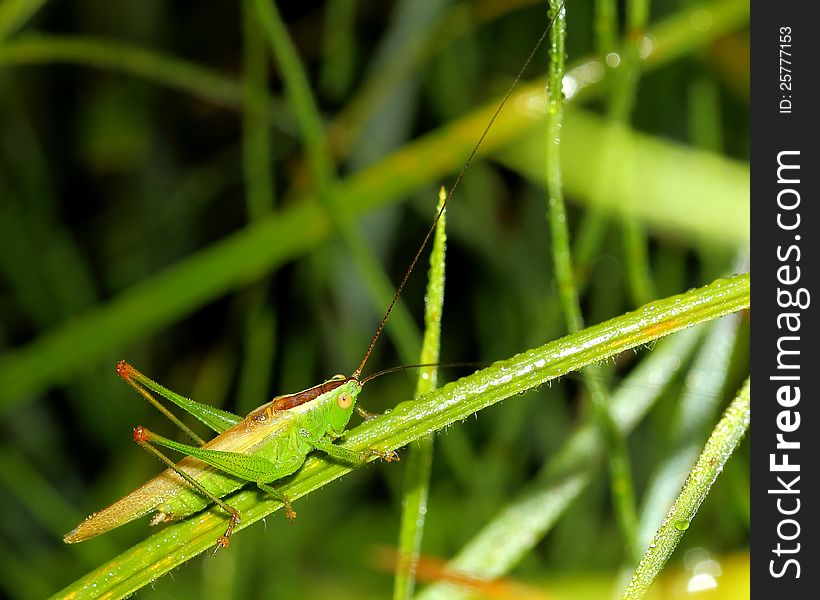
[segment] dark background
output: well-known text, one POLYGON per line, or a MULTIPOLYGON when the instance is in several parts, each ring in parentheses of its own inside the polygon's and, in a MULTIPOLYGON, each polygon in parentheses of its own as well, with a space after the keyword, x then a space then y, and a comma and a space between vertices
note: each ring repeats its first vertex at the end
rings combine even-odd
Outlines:
MULTIPOLYGON (((136 3, 52 2, 8 29, 0 47, 0 334, 2 517, 0 521, 0 583, 8 597, 35 598, 54 592, 149 534, 144 520, 78 546, 65 546, 59 538, 89 512, 107 505, 158 471, 158 465, 131 443, 131 428, 140 423, 171 436, 171 427, 114 375, 114 364, 123 358, 177 392, 242 414, 271 398, 356 367, 386 303, 368 293, 356 264, 340 236, 287 232, 306 247, 245 272, 266 244, 192 282, 162 273, 220 248, 221 242, 275 211, 295 211, 316 198, 293 114, 265 39, 248 51, 250 27, 237 3, 146 1, 136 3), (187 60, 216 78, 193 91, 178 72, 163 80, 117 61, 122 47, 147 49, 161 60, 187 60), (240 81, 248 61, 246 51, 264 66, 268 98, 260 122, 243 110, 240 81), (160 277, 170 277, 161 295, 139 296, 160 277), (107 321, 105 310, 124 298, 138 298, 107 321), (210 293, 188 299, 204 280, 220 281, 210 293)), ((373 186, 391 185, 390 174, 378 170, 386 156, 484 104, 497 102, 546 24, 546 8, 536 2, 390 3, 363 0, 282 4, 283 14, 328 132, 376 80, 385 91, 369 96, 345 137, 331 137, 341 180, 370 166, 373 186)), ((566 333, 554 292, 543 187, 520 174, 527 169, 510 159, 476 162, 450 208, 442 360, 488 361, 503 358, 566 333)), ((403 464, 369 467, 298 502, 299 522, 291 527, 278 514, 243 533, 216 562, 198 558, 139 593, 144 597, 247 597, 276 591, 277 597, 385 597, 391 577, 374 569, 373 547, 396 546, 403 464)), ((448 559, 524 487, 588 411, 581 387, 571 380, 499 405, 440 435, 423 552, 448 559)), ((692 32, 688 3, 664 1, 652 4, 650 26, 678 19, 656 42, 687 41, 677 58, 652 67, 639 81, 630 125, 655 140, 678 143, 688 151, 724 156, 742 170, 749 153, 749 41, 741 2, 717 2, 740 13, 722 34, 692 32)), ((590 488, 510 576, 574 598, 606 593, 624 561, 603 468, 590 488)), ((632 257, 625 247, 618 209, 593 229, 588 200, 570 182, 595 177, 581 161, 565 166, 573 245, 588 248, 579 270, 585 320, 592 324, 630 310, 641 302, 626 280, 632 257)), ((670 591, 691 575, 683 557, 698 547, 724 566, 723 598, 744 595, 749 531, 748 450, 745 444, 729 464, 670 565, 670 591)), ((655 297, 678 293, 731 271, 741 250, 732 238, 640 218, 655 297)), ((429 225, 439 184, 451 182, 457 166, 431 177, 422 163, 405 193, 393 194, 354 223, 392 282, 398 281, 429 225)), ((677 405, 674 393, 660 403, 629 441, 638 498, 667 453, 677 405)), ((596 55, 592 3, 568 2, 568 55, 571 68, 596 55)), ((411 396, 413 376, 401 374, 374 381, 359 399, 369 410, 384 410, 411 396)), ((421 322, 426 264, 410 282, 403 298, 416 325, 421 322)), ((479 136, 483 122, 464 137, 443 138, 440 149, 459 165, 479 136)), ((387 336, 379 343, 369 371, 407 362, 387 336)), ((723 391, 730 395, 746 375, 743 331, 723 391)), ((608 109, 604 85, 583 97, 583 109, 605 118, 608 109)), ((543 50, 524 79, 540 82, 547 71, 543 50)), ((620 378, 648 353, 623 356, 620 378)), ((693 169, 680 175, 695 182, 709 176, 693 169)), ((575 139, 593 150, 600 139, 575 139)))

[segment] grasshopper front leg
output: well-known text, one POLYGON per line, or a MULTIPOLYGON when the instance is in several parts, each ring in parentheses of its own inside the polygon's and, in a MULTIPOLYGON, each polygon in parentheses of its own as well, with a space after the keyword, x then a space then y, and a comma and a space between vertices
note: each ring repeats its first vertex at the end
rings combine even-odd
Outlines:
POLYGON ((400 461, 398 454, 394 450, 387 451, 371 448, 358 452, 353 451, 337 445, 327 438, 323 437, 316 440, 308 440, 311 445, 316 449, 325 453, 335 460, 349 464, 354 466, 358 466, 367 462, 372 458, 381 458, 387 462, 400 461))
POLYGON ((368 411, 360 406, 356 406, 355 410, 358 415, 366 422, 371 421, 380 416, 381 414, 368 411))

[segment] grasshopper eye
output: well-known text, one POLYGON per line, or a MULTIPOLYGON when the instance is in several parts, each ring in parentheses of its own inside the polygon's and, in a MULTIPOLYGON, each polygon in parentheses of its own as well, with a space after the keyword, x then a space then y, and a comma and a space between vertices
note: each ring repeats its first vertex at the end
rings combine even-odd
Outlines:
POLYGON ((340 394, 337 400, 337 404, 341 409, 345 410, 351 407, 353 403, 353 398, 349 393, 345 392, 340 394))

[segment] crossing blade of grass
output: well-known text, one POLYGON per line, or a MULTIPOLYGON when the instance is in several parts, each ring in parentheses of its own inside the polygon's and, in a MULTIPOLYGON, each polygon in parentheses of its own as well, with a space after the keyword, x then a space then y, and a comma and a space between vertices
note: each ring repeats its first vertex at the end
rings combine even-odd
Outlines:
MULTIPOLYGON (((68 63, 128 73, 197 96, 221 106, 238 110, 241 106, 242 91, 238 82, 201 66, 167 55, 117 41, 83 36, 65 36, 45 34, 28 34, 0 46, 0 64, 21 65, 68 63)), ((748 23, 749 5, 743 0, 718 0, 681 11, 648 31, 646 36, 654 42, 653 51, 640 62, 643 69, 653 69, 707 44, 724 34, 748 23), (704 31, 691 27, 691 17, 695 10, 706 10, 712 17, 711 27, 704 31)), ((582 76, 589 71, 590 60, 582 60, 570 73, 571 80, 582 83, 576 98, 589 97, 601 89, 601 82, 582 76)), ((4 2, 7 12, 1 15, 7 30, 13 29, 27 8, 43 2, 39 0, 4 2)), ((276 125, 281 128, 291 129, 287 120, 277 120, 276 125)), ((274 115, 285 115, 285 110, 272 111, 274 115)))
POLYGON ((739 393, 726 410, 714 429, 681 491, 648 547, 623 595, 623 600, 637 600, 643 598, 680 541, 724 466, 748 430, 750 419, 750 381, 748 378, 739 393))
MULTIPOLYGON (((530 0, 524 2, 486 3, 471 7, 475 11, 467 22, 464 15, 464 7, 457 5, 450 9, 450 13, 442 17, 436 28, 417 32, 412 42, 398 58, 375 70, 329 127, 330 142, 336 155, 345 156, 350 146, 362 132, 363 123, 389 92, 416 70, 442 46, 450 43, 471 28, 515 10, 530 0)), ((675 59, 685 53, 745 24, 749 16, 749 3, 742 0, 720 0, 685 8, 659 24, 647 30, 646 38, 656 41, 654 51, 640 61, 639 68, 650 70, 675 59), (706 10, 713 18, 712 27, 705 31, 698 31, 691 26, 691 18, 695 10, 706 10)), ((600 77, 590 79, 583 74, 593 71, 604 71, 603 67, 590 70, 590 65, 597 60, 584 57, 569 68, 570 80, 584 82, 575 99, 587 99, 602 92, 603 85, 600 77)), ((612 51, 619 50, 612 41, 612 51)))
MULTIPOLYGON (((555 26, 551 28, 550 41, 549 82, 547 96, 547 127, 543 135, 546 146, 545 160, 546 198, 548 220, 551 236, 550 244, 560 304, 569 333, 580 330, 584 325, 574 273, 567 212, 565 205, 561 172, 561 153, 564 106, 563 80, 565 75, 566 13, 562 0, 550 0, 551 18, 555 18, 555 26)), ((627 556, 638 558, 635 543, 637 518, 631 472, 625 441, 611 416, 608 392, 601 380, 594 376, 593 368, 585 368, 583 374, 597 422, 607 441, 609 448, 610 485, 614 508, 627 556)))
POLYGON ((0 64, 13 65, 29 65, 41 63, 73 63, 129 73, 166 86, 193 94, 221 106, 237 109, 241 107, 242 93, 240 84, 234 80, 193 63, 162 53, 117 41, 81 36, 64 36, 40 34, 27 34, 0 47, 0 64))
POLYGON ((39 391, 51 384, 68 380, 75 371, 103 359, 113 365, 119 357, 114 354, 126 344, 143 337, 162 325, 173 321, 229 289, 258 280, 270 267, 271 262, 281 263, 294 256, 308 251, 327 231, 327 223, 314 205, 300 207, 278 217, 268 217, 248 226, 242 232, 204 250, 159 274, 134 286, 111 301, 50 331, 28 345, 0 357, 0 386, 4 391, 1 409, 7 409, 26 394, 39 391))
MULTIPOLYGON (((308 77, 275 4, 269 0, 255 0, 256 12, 278 63, 286 86, 288 97, 298 124, 301 137, 306 152, 316 194, 351 253, 363 278, 376 314, 380 313, 391 301, 393 294, 393 284, 382 268, 354 221, 354 216, 338 198, 335 192, 337 185, 332 161, 327 152, 322 122, 318 107, 312 93, 308 77)), ((421 335, 404 303, 399 299, 386 326, 386 331, 397 348, 403 361, 410 363, 417 355, 421 342, 421 335)))
MULTIPOLYGON (((0 64, 25 65, 56 63, 70 63, 130 73, 196 95, 225 107, 239 109, 241 105, 241 91, 239 83, 200 66, 136 46, 125 45, 118 41, 82 36, 65 36, 45 34, 28 34, 0 45, 0 64)), ((655 68, 707 44, 728 32, 736 29, 748 22, 749 4, 743 0, 717 0, 683 10, 648 31, 648 35, 655 43, 653 50, 641 63, 642 68, 655 68), (691 27, 692 13, 705 9, 712 17, 711 27, 704 31, 691 27)), ((15 28, 25 14, 23 10, 41 3, 45 0, 18 0, 2 4, 7 8, 7 13, 0 13, 0 22, 8 32, 15 28)), ((583 91, 584 95, 601 88, 600 84, 588 82, 583 91)), ((583 61, 577 68, 588 66, 590 61, 583 61)))
MULTIPOLYGON (((447 570, 483 579, 492 579, 508 573, 546 536, 569 506, 584 492, 604 461, 605 439, 591 417, 574 432, 536 477, 533 484, 510 502, 462 548, 446 566, 447 570)), ((621 433, 626 436, 643 418, 662 394, 664 387, 679 374, 703 333, 701 328, 685 331, 659 343, 657 348, 626 378, 612 396, 612 415, 621 433)), ((444 583, 438 583, 420 593, 419 600, 440 600, 463 597, 466 591, 444 583)))
POLYGON ((322 63, 319 75, 320 87, 325 94, 337 101, 349 94, 354 82, 354 76, 356 41, 356 3, 345 0, 329 0, 326 5, 326 11, 324 19, 324 34, 322 46, 322 63))
POLYGON ((242 103, 243 128, 242 137, 243 171, 246 189, 246 202, 248 215, 250 220, 261 218, 271 213, 274 207, 274 199, 270 134, 268 130, 269 114, 267 99, 268 71, 267 67, 268 61, 266 47, 261 29, 256 19, 252 0, 242 0, 243 48, 242 103))
MULTIPOLYGON (((351 165, 363 166, 371 163, 398 144, 407 120, 401 115, 414 110, 419 88, 419 74, 423 69, 430 68, 431 62, 424 60, 425 50, 429 48, 431 41, 447 35, 439 30, 439 26, 452 3, 447 0, 433 0, 422 2, 411 0, 400 0, 393 4, 389 25, 380 38, 377 47, 373 49, 366 80, 356 86, 343 109, 334 119, 328 130, 328 143, 338 162, 348 158, 351 165)), ((445 90, 439 90, 436 95, 447 96, 445 90)))
MULTIPOLYGON (((749 172, 748 165, 712 153, 696 150, 624 129, 614 136, 606 121, 585 111, 566 108, 561 148, 564 186, 571 198, 591 208, 602 210, 613 216, 636 219, 646 226, 682 239, 694 238, 712 247, 724 249, 729 255, 748 243, 749 237, 749 172), (617 160, 608 162, 608 143, 618 143, 617 160), (707 179, 692 181, 691 173, 696 172, 707 179), (596 145, 586 145, 590 135, 596 135, 596 145), (584 170, 577 170, 569 166, 576 162, 584 166, 584 170), (600 190, 598 181, 606 181, 605 191, 600 190)), ((500 151, 498 157, 502 163, 537 183, 544 184, 546 180, 543 166, 546 150, 544 137, 532 130, 528 135, 500 151)), ((543 90, 536 90, 527 102, 529 106, 543 105, 543 90)))
MULTIPOLYGON (((143 338, 236 287, 252 282, 276 267, 316 246, 330 232, 327 217, 316 204, 306 201, 252 225, 123 292, 105 304, 47 332, 33 342, 0 356, 0 386, 5 392, 0 401, 2 411, 54 384, 68 380, 76 371, 101 360, 116 361, 123 346, 143 338)), ((692 237, 735 245, 748 239, 748 222, 714 212, 718 206, 740 207, 738 214, 744 215, 748 190, 748 169, 731 162, 712 158, 634 134, 630 136, 652 161, 639 175, 652 174, 652 197, 674 198, 675 202, 623 202, 634 197, 635 188, 619 176, 608 199, 608 209, 637 211, 637 217, 692 237), (657 212, 661 207, 676 207, 673 212, 657 212), (696 179, 688 175, 699 168, 696 179), (692 215, 705 216, 698 221, 692 215)), ((336 190, 338 203, 349 206, 351 217, 373 209, 436 180, 460 167, 497 103, 492 103, 410 144, 379 163, 348 178, 336 190)), ((183 69, 171 68, 166 61, 143 49, 123 55, 115 48, 82 38, 44 38, 45 45, 20 41, 0 47, 0 63, 32 63, 78 59, 109 68, 127 69, 186 87, 188 64, 183 69)), ((707 5, 714 20, 708 32, 692 31, 688 12, 677 16, 651 30, 656 47, 643 64, 652 68, 681 55, 744 23, 748 18, 748 4, 738 0, 725 0, 707 5)), ((579 130, 563 142, 566 192, 582 199, 590 197, 589 183, 602 175, 604 165, 589 162, 602 135, 601 123, 568 109, 564 121, 579 130)), ((481 153, 495 151, 533 129, 533 120, 539 118, 530 111, 509 111, 486 140, 481 153)), ((510 104, 530 107, 534 98, 543 97, 543 81, 521 88, 510 104)), ((222 87, 224 81, 210 81, 211 73, 191 87, 206 93, 222 87)), ((232 82, 232 102, 239 106, 242 91, 232 82)), ((534 172, 540 177, 542 163, 539 159, 534 172)))
MULTIPOLYGON (((434 444, 433 434, 428 434, 409 446, 406 464, 398 548, 398 557, 394 582, 393 600, 412 599, 415 585, 415 573, 419 556, 427 509, 434 444)), ((446 213, 439 219, 433 241, 425 300, 425 328, 419 364, 434 364, 439 362, 440 352, 441 324, 444 299, 446 228, 446 213)), ((438 367, 423 367, 419 373, 414 397, 419 398, 435 390, 437 385, 438 367)), ((441 187, 436 214, 441 211, 447 196, 446 189, 441 187)))
MULTIPOLYGON (((268 127, 269 113, 267 100, 268 60, 265 41, 257 20, 253 0, 242 0, 241 6, 243 45, 242 155, 246 210, 249 223, 261 219, 273 212, 275 203, 272 170, 270 131, 268 127)), ((253 409, 269 390, 271 365, 276 351, 276 338, 277 318, 270 306, 265 305, 270 282, 260 281, 248 290, 248 308, 244 323, 243 360, 237 397, 237 408, 241 415, 253 409)))
MULTIPOLYGON (((115 296, 112 300, 50 331, 33 342, 0 356, 0 410, 4 410, 57 382, 64 382, 80 369, 103 359, 114 363, 125 345, 147 336, 227 292, 258 279, 276 267, 315 248, 330 233, 329 219, 316 202, 306 200, 262 219, 115 296)), ((670 198, 670 202, 625 202, 636 189, 626 178, 613 180, 610 210, 632 210, 641 218, 716 244, 739 243, 748 237, 748 223, 736 215, 747 215, 748 167, 637 134, 630 135, 635 151, 645 155, 662 172, 640 171, 645 176, 652 172, 652 197, 670 198), (741 206, 729 219, 724 211, 741 206)), ((349 207, 351 217, 387 204, 438 179, 460 167, 497 104, 492 104, 417 140, 378 163, 342 181, 336 189, 337 201, 349 207)), ((562 144, 566 191, 584 198, 583 191, 606 167, 594 161, 603 123, 569 108, 565 115, 566 127, 576 129, 562 144)), ((483 152, 495 151, 532 129, 537 116, 529 113, 511 111, 500 118, 481 148, 483 152)), ((512 105, 528 104, 532 98, 543 97, 543 87, 531 84, 510 99, 512 105)), ((544 172, 540 162, 536 172, 544 172)))
MULTIPOLYGON (((649 12, 649 0, 629 0, 626 4, 625 14, 626 26, 623 43, 619 53, 620 63, 617 70, 609 73, 610 87, 608 114, 615 140, 621 135, 619 130, 628 125, 637 96, 637 91, 640 74, 640 62, 641 46, 645 43, 643 33, 647 27, 649 12)), ((643 304, 655 296, 649 262, 648 242, 646 232, 635 219, 621 219, 621 228, 630 293, 635 305, 643 304)), ((617 162, 617 143, 604 144, 611 153, 607 158, 608 162, 617 162)))
POLYGON ((675 421, 675 430, 668 432, 674 443, 671 451, 660 464, 651 478, 644 496, 639 528, 639 542, 644 548, 656 530, 666 510, 670 506, 696 459, 703 440, 708 432, 709 425, 714 422, 719 407, 720 393, 727 379, 733 350, 741 318, 735 315, 711 324, 709 333, 687 377, 686 385, 675 421))
MULTIPOLYGON (((402 402, 391 412, 351 430, 342 446, 355 450, 371 447, 396 449, 455 423, 487 407, 587 365, 597 363, 631 348, 641 346, 685 328, 748 308, 750 283, 746 274, 719 280, 701 288, 654 302, 639 309, 505 360, 440 388, 416 401, 402 402)), ((131 593, 175 567, 213 546, 213 540, 224 531, 225 517, 218 509, 210 509, 180 522, 171 524, 59 592, 58 596, 82 593, 90 597, 103 596, 117 598, 131 593)), ((280 487, 281 492, 295 500, 350 472, 352 468, 314 456, 310 457, 298 474, 280 487)), ((251 489, 230 496, 227 501, 242 513, 241 530, 281 508, 280 503, 251 489)))

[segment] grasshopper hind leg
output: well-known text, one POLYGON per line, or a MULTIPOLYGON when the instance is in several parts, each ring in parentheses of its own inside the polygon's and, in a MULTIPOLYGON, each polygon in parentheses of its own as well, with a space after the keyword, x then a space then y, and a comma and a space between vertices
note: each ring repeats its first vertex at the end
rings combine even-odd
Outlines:
POLYGON ((229 523, 227 528, 223 535, 217 538, 217 542, 211 554, 211 555, 215 557, 218 551, 222 548, 227 548, 230 542, 230 538, 236 526, 240 521, 240 516, 239 511, 231 508, 229 523))
MULTIPOLYGON (((240 523, 240 515, 239 511, 220 501, 220 506, 229 512, 230 516, 228 526, 224 534, 217 539, 217 543, 212 552, 212 556, 216 556, 217 552, 222 548, 227 548, 236 525, 240 523)), ((261 482, 257 482, 257 486, 263 491, 269 494, 281 502, 284 507, 285 515, 291 523, 296 519, 297 513, 293 510, 291 502, 288 497, 271 486, 261 482)))
MULTIPOLYGON (((211 556, 215 556, 219 549, 228 547, 232 533, 241 520, 239 511, 214 495, 192 476, 177 467, 175 463, 150 442, 161 438, 141 426, 134 428, 134 441, 141 447, 157 458, 175 472, 182 477, 191 485, 210 500, 219 506, 230 515, 228 526, 223 535, 218 538, 211 556)), ((164 513, 159 513, 152 519, 151 524, 157 524, 168 520, 168 515, 164 513)))

